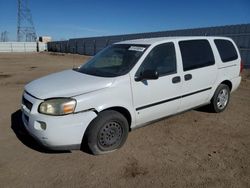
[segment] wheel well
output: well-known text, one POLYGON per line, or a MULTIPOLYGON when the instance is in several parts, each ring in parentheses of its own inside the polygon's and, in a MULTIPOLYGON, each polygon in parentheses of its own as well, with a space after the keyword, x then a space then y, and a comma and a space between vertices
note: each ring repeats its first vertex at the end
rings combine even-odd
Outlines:
POLYGON ((132 118, 130 113, 126 108, 122 107, 113 107, 109 108, 102 111, 110 110, 114 110, 122 114, 123 116, 124 114, 124 116, 127 120, 129 125, 129 129, 130 129, 132 118))
POLYGON ((230 88, 230 92, 232 88, 232 83, 228 80, 226 80, 224 81, 220 84, 224 84, 226 85, 230 88))

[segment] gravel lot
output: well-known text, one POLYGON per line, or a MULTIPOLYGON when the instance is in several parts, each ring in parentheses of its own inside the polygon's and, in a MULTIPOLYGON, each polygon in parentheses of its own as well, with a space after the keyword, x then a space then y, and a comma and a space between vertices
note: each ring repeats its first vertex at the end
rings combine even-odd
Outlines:
POLYGON ((122 149, 106 155, 96 156, 80 151, 64 152, 53 152, 45 150, 37 145, 35 141, 27 135, 20 120, 20 103, 24 85, 34 79, 58 71, 71 68, 80 64, 89 58, 85 56, 42 53, 10 54, 0 54, 0 187, 226 187, 250 187, 250 71, 244 71, 243 80, 238 90, 232 94, 230 103, 226 111, 220 114, 215 114, 200 110, 193 110, 158 122, 130 133, 127 141, 122 149))

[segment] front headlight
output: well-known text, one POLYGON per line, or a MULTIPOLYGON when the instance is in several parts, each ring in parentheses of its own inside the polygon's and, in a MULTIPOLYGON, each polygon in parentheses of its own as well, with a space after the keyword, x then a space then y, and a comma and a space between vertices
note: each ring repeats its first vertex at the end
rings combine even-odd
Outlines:
POLYGON ((38 111, 43 114, 50 115, 64 115, 73 113, 75 109, 76 105, 76 100, 68 98, 60 98, 56 99, 50 99, 43 102, 39 105, 39 107, 38 111))

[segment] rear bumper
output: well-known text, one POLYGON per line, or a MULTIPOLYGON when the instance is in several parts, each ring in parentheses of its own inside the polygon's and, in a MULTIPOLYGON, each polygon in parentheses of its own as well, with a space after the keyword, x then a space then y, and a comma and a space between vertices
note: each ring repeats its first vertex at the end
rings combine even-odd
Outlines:
POLYGON ((231 92, 235 91, 239 86, 242 78, 241 77, 240 75, 239 77, 238 77, 231 79, 232 85, 232 87, 231 92))

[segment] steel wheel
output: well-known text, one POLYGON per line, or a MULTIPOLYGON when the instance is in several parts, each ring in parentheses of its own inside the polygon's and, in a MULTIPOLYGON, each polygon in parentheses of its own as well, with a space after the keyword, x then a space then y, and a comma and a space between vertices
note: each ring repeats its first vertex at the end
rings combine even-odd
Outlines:
POLYGON ((115 147, 115 146, 119 145, 122 139, 123 130, 121 125, 117 122, 111 121, 113 122, 109 122, 103 126, 100 130, 98 134, 98 141, 99 147, 102 147, 103 149, 107 149, 111 147, 115 147))
POLYGON ((129 130, 129 127, 128 122, 124 115, 116 111, 112 110, 105 110, 107 111, 100 112, 96 118, 92 121, 87 129, 84 138, 85 136, 86 142, 85 142, 92 153, 96 155, 99 154, 103 154, 119 149, 125 142, 127 138, 129 130))

